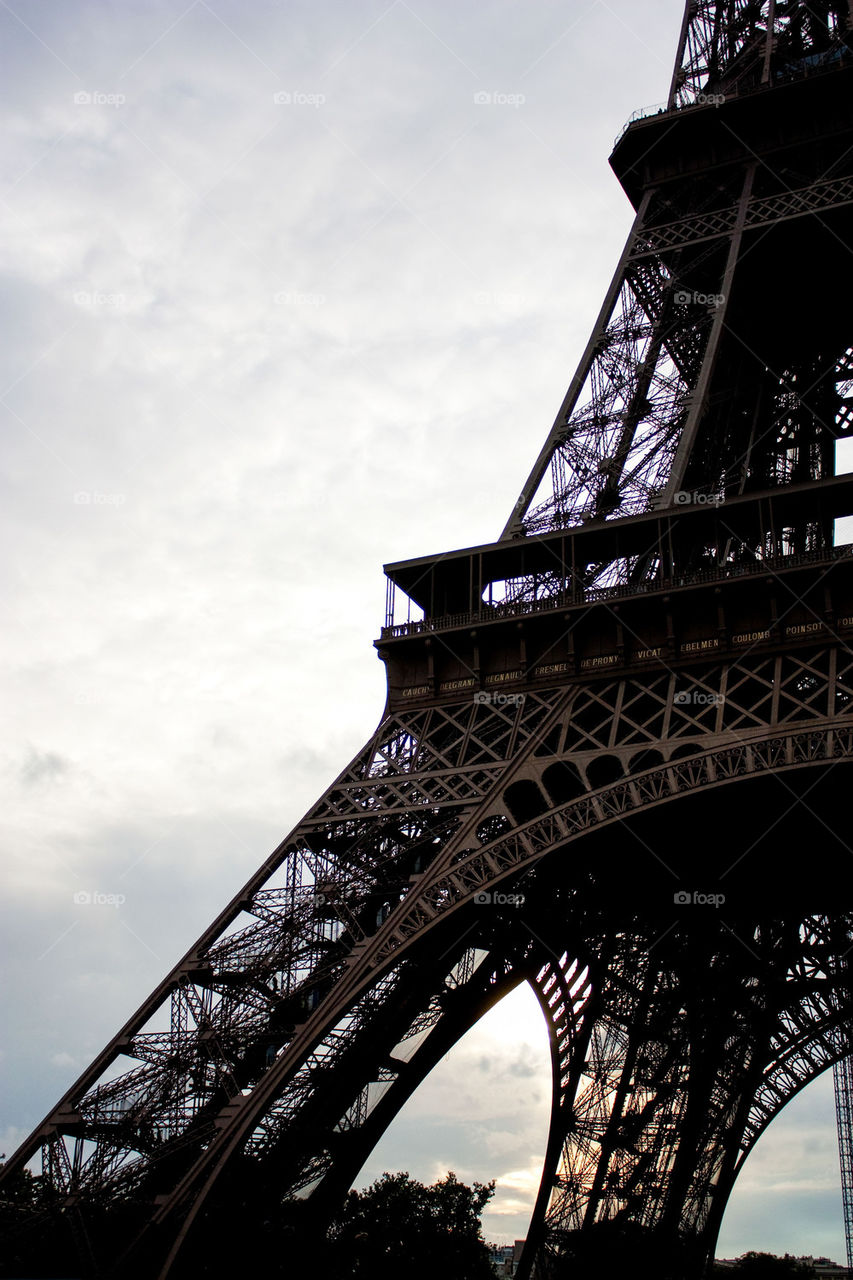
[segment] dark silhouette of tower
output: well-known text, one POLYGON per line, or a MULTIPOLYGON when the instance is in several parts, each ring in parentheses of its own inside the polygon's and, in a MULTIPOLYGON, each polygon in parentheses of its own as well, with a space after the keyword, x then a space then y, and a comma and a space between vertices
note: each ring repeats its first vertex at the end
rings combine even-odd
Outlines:
POLYGON ((848 1054, 853 917, 847 789, 853 781, 853 551, 835 540, 836 520, 853 513, 853 475, 836 473, 836 444, 853 432, 853 7, 850 0, 689 0, 667 105, 627 126, 610 161, 637 215, 578 372, 501 538, 495 543, 388 565, 389 612, 377 646, 389 673, 387 710, 367 745, 21 1147, 4 1172, 12 1275, 67 1273, 72 1250, 94 1275, 226 1276, 264 1246, 296 1274, 378 1138, 435 1063, 506 991, 528 981, 548 1019, 554 1099, 544 1167, 520 1274, 699 1276, 710 1259, 730 1190, 756 1139, 794 1093, 848 1054), (44 1173, 38 1195, 24 1194, 18 1170, 40 1152, 44 1173))

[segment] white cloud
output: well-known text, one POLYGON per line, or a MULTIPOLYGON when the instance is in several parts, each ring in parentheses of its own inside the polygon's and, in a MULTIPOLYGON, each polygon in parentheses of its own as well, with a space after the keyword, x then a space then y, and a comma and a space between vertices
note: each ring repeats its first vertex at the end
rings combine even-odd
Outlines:
POLYGON ((64 1051, 59 1052, 51 1055, 50 1061, 52 1065, 61 1068, 79 1067, 80 1066, 72 1056, 64 1051))

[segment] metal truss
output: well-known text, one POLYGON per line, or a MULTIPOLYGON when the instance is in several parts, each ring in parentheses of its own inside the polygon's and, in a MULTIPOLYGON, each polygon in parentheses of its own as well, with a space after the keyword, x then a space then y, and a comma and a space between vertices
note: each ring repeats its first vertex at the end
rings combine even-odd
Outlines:
MULTIPOLYGON (((803 188, 779 192, 770 197, 754 198, 747 203, 745 213, 745 227, 749 229, 770 227, 778 221, 831 210, 853 203, 853 176, 835 179, 818 180, 803 188)), ((737 205, 730 205, 715 211, 647 227, 632 252, 632 262, 670 250, 681 249, 730 235, 735 228, 737 219, 737 205)))
POLYGON ((833 547, 835 442, 853 429, 853 363, 850 324, 818 307, 808 281, 846 277, 839 244, 853 198, 848 86, 851 1, 689 0, 668 106, 622 135, 612 161, 638 213, 576 376, 500 542, 452 565, 429 617, 386 632, 390 706, 369 742, 53 1109, 3 1169, 0 1187, 40 1158, 37 1203, 0 1202, 4 1222, 13 1224, 11 1251, 44 1275, 46 1223, 58 1250, 91 1276, 181 1280, 243 1265, 245 1241, 281 1252, 301 1274, 298 1241, 315 1241, 377 1140, 435 1063, 509 989, 529 982, 549 1026, 553 1106, 542 1177, 520 1275, 545 1280, 557 1259, 604 1269, 623 1247, 650 1240, 665 1280, 698 1276, 711 1253, 732 1183, 761 1133, 794 1093, 831 1066, 849 1086, 850 989, 844 959, 853 941, 853 920, 821 882, 816 902, 774 904, 744 890, 728 914, 678 915, 671 885, 694 867, 676 832, 682 814, 716 803, 738 836, 749 824, 729 803, 775 784, 795 807, 836 768, 846 780, 853 762, 853 653, 835 629, 849 576, 846 549, 833 547), (742 647, 724 651, 723 598, 741 564, 752 573, 807 575, 824 612, 780 630, 766 591, 749 616, 742 647), (676 509, 685 496, 693 503, 757 503, 748 544, 711 531, 711 521, 669 522, 667 552, 612 539, 615 519, 676 509), (569 604, 604 612, 587 659, 527 662, 528 623, 550 624, 569 604), (828 100, 834 112, 781 131, 761 95, 800 84, 806 103, 828 100), (688 585, 714 636, 676 643, 668 595, 688 585), (635 605, 660 643, 632 670, 614 633, 635 605), (530 556, 583 524, 596 554, 544 563, 530 556), (435 675, 430 629, 449 653, 478 653, 465 677, 435 675), (480 599, 482 562, 498 548, 507 576, 480 599), (774 525, 769 495, 787 490, 795 513, 774 525), (655 850, 638 869, 636 851, 653 821, 655 850), (668 555, 667 584, 648 591, 668 555), (805 244, 795 272, 782 267, 805 244))
POLYGON ((504 536, 539 532, 593 519, 648 510, 662 490, 669 472, 685 413, 689 389, 698 377, 711 323, 707 310, 675 306, 674 296, 676 281, 673 271, 660 260, 640 256, 644 244, 645 214, 652 201, 649 195, 644 201, 585 354, 550 435, 520 497, 504 536), (550 467, 550 495, 541 500, 540 486, 550 467))
MULTIPOLYGON (((616 1188, 642 1185, 633 1158, 661 1170, 682 1123, 685 1041, 662 1033, 677 1024, 678 981, 659 970, 664 951, 639 934, 614 941, 599 925, 592 933, 567 881, 554 926, 545 907, 510 920, 471 903, 519 880, 567 846, 644 808, 664 806, 695 791, 853 758, 853 654, 827 644, 805 654, 724 661, 689 671, 690 686, 704 694, 698 706, 678 699, 684 680, 677 672, 557 690, 508 708, 458 703, 388 717, 364 750, 235 902, 164 983, 157 1008, 149 1000, 18 1154, 19 1164, 41 1150, 45 1183, 82 1233, 98 1205, 152 1205, 151 1218, 173 1230, 218 1213, 230 1163, 272 1183, 277 1204, 339 1186, 341 1168, 354 1176, 376 1138, 435 1060, 509 985, 530 980, 550 1023, 555 1084, 548 1191, 540 1193, 539 1243, 546 1252, 580 1225, 625 1208, 616 1188), (643 1115, 643 1144, 602 1173, 601 1144, 643 1115), (478 777, 467 801, 441 780, 452 765, 478 777), (650 1038, 644 1048, 628 1032, 641 1021, 650 1038), (614 1078, 633 1081, 621 1102, 614 1078), (523 817, 535 794, 541 816, 523 817)), ((718 1080, 713 1125, 689 1186, 643 1198, 642 1222, 659 1223, 678 1200, 681 1229, 701 1233, 714 1225, 707 1202, 721 1150, 738 1133, 729 1171, 795 1089, 832 1063, 840 1010, 832 995, 807 982, 818 941, 811 934, 788 946, 786 963, 804 976, 802 1002, 782 1009, 768 1035, 767 1074, 749 1083, 750 1110, 732 1112, 732 1081, 718 1080)), ((738 1059, 729 1045, 723 1057, 736 1077, 738 1059)), ((745 1046, 755 1021, 744 1014, 745 1046)))
MULTIPOLYGON (((653 153, 685 111, 713 116, 722 104, 803 76, 852 64, 853 18, 848 0, 840 4, 691 0, 686 7, 670 98, 655 137, 645 137, 639 163, 625 172, 642 190, 631 191, 638 213, 590 340, 552 428, 501 536, 526 536, 671 506, 685 490, 705 496, 739 493, 751 482, 747 472, 735 477, 707 467, 708 450, 731 461, 732 443, 711 405, 734 398, 756 404, 746 388, 727 385, 731 370, 724 353, 726 330, 744 332, 732 301, 758 237, 798 219, 822 220, 853 203, 853 174, 848 161, 831 176, 820 164, 806 184, 780 180, 747 143, 742 155, 712 175, 653 172, 648 163, 642 180, 635 174, 647 151, 653 153)), ((769 386, 753 427, 762 435, 773 429, 775 419, 769 386)), ((611 565, 593 565, 586 573, 587 585, 610 585, 620 577, 611 565)), ((824 373, 847 351, 846 343, 834 352, 820 352, 824 373)), ((641 562, 627 567, 627 581, 641 581, 651 568, 641 562)), ((719 125, 726 139, 740 138, 739 120, 719 125)), ((514 584, 508 598, 524 600, 530 584, 514 584)), ((837 414, 838 404, 826 407, 829 420, 837 414)), ((827 474, 825 456, 814 476, 827 474)), ((827 421, 827 439, 835 438, 827 421)))
MULTIPOLYGON (((755 926, 746 933, 718 930, 702 941, 683 933, 625 935, 601 961, 602 1006, 583 1058, 582 1083, 573 1098, 560 1160, 547 1174, 553 1189, 546 1219, 540 1269, 548 1275, 548 1261, 574 1254, 589 1228, 629 1221, 653 1234, 669 1219, 676 1221, 683 1242, 713 1242, 731 1184, 767 1122, 806 1083, 846 1054, 850 1004, 846 981, 836 960, 853 935, 853 916, 819 916, 755 926), (743 951, 748 946, 757 964, 787 978, 775 986, 755 983, 744 974, 743 951), (700 986, 702 1015, 692 1003, 700 986)), ((709 1248, 699 1245, 697 1262, 707 1264, 709 1248)))
POLYGON ((671 109, 701 102, 706 94, 751 92, 795 77, 816 72, 838 55, 853 24, 853 11, 848 0, 832 3, 826 0, 689 0, 686 6, 668 105, 671 109))
MULTIPOLYGON (((743 233, 791 220, 853 205, 853 176, 815 182, 804 188, 759 198, 751 196, 751 173, 738 202, 716 210, 649 226, 640 214, 613 283, 606 308, 554 425, 503 536, 528 535, 671 505, 687 481, 690 458, 698 449, 696 436, 701 419, 713 426, 707 396, 721 335, 729 320, 728 310, 743 233), (701 268, 712 280, 699 295, 683 286, 701 268), (678 274, 673 256, 690 256, 678 274), (714 245, 726 246, 727 253, 714 255, 714 245), (671 259, 668 267, 662 261, 664 250, 671 259)), ((824 364, 838 369, 837 389, 821 423, 829 442, 839 435, 833 424, 840 415, 850 416, 843 366, 850 357, 846 345, 824 364)), ((711 496, 741 492, 748 475, 713 474, 704 464, 696 492, 711 496)), ((758 427, 763 434, 770 432, 782 416, 772 401, 772 378, 766 375, 765 419, 758 427)), ((603 566, 588 576, 587 585, 608 585, 612 577, 603 566)), ((806 373, 791 367, 783 380, 790 387, 806 373)), ((715 448, 724 457, 732 451, 723 439, 715 448)))
POLYGON ((848 1043, 846 1056, 834 1064, 834 1086, 841 1172, 841 1182, 847 1261, 848 1267, 853 1267, 853 1070, 848 1043))

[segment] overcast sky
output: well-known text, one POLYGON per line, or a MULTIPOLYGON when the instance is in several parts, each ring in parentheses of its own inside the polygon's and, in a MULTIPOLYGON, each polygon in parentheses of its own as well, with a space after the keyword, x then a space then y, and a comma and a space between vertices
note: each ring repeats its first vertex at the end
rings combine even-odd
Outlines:
MULTIPOLYGON (((383 670, 371 646, 383 619, 383 562, 497 538, 563 396, 630 224, 630 209, 606 163, 614 137, 631 111, 666 98, 682 0, 247 0, 0 0, 2 83, 2 231, 3 595, 7 604, 0 688, 9 726, 4 736, 3 1077, 0 1150, 14 1147, 365 741, 383 710, 383 670), (74 903, 80 893, 121 896, 121 906, 74 903)), ((436 1071, 377 1150, 360 1183, 389 1168, 499 1181, 485 1233, 495 1240, 524 1235, 544 1146, 548 1092, 545 1029, 524 992, 488 1017, 436 1071)), ((731 1202, 719 1249, 844 1253, 830 1082, 827 1076, 791 1106, 758 1147, 731 1202)))

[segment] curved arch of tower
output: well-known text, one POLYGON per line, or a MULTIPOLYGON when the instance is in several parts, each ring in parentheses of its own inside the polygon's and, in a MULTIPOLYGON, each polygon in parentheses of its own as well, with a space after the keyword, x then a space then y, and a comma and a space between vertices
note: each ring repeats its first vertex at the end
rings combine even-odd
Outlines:
POLYGON ((686 5, 667 105, 624 129, 610 161, 637 215, 581 364, 501 538, 495 543, 388 565, 389 607, 377 648, 388 670, 387 709, 370 741, 6 1164, 3 1181, 40 1156, 42 1198, 13 1225, 14 1274, 48 1274, 54 1256, 99 1276, 199 1276, 272 1240, 299 1264, 301 1242, 321 1231, 382 1133, 446 1050, 515 985, 529 982, 548 1021, 553 1108, 543 1173, 520 1273, 522 1280, 647 1255, 665 1280, 697 1278, 709 1263, 732 1184, 759 1135, 796 1091, 850 1054, 852 905, 845 906, 845 793, 853 772, 853 548, 835 543, 835 521, 853 514, 853 474, 836 474, 836 443, 853 433, 853 322, 824 292, 853 297, 853 11, 849 0, 692 0, 686 5))

